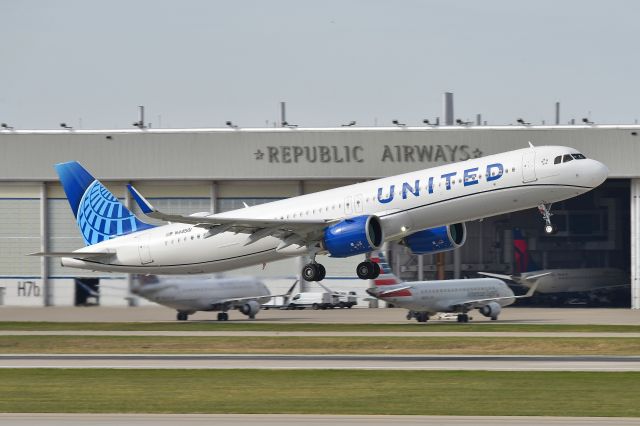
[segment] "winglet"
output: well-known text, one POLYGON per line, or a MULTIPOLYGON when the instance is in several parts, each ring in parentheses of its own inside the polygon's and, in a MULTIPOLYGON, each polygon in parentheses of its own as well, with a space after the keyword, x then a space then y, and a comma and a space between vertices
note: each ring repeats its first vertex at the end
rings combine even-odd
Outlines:
POLYGON ((133 197, 136 203, 144 214, 147 215, 156 211, 156 209, 136 190, 131 184, 127 184, 127 188, 133 197))
POLYGON ((526 294, 522 296, 522 298, 531 297, 535 292, 536 291, 539 284, 539 281, 536 281, 529 289, 526 294))

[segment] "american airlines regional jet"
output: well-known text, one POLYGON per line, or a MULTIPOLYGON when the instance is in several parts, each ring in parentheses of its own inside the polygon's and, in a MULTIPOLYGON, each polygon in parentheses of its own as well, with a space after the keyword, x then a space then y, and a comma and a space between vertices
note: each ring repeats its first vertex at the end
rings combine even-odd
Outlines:
POLYGON ((373 256, 372 260, 380 265, 381 275, 373 281, 376 286, 367 289, 367 293, 394 306, 408 309, 407 319, 415 318, 419 322, 427 322, 430 316, 440 312, 449 313, 457 313, 457 322, 469 322, 468 312, 476 308, 481 314, 496 321, 503 307, 513 304, 517 299, 531 297, 536 290, 537 284, 531 287, 527 294, 520 296, 515 296, 511 289, 502 281, 494 278, 483 278, 430 281, 402 282, 391 270, 381 252, 378 256, 373 256))
MULTIPOLYGON (((551 203, 580 195, 602 184, 608 176, 608 168, 596 160, 588 159, 573 148, 558 146, 532 146, 527 148, 356 184, 219 214, 199 213, 188 216, 164 213, 157 210, 130 185, 129 190, 145 215, 168 222, 161 227, 142 222, 77 162, 59 163, 56 168, 86 245, 74 252, 34 254, 62 257, 62 265, 89 270, 146 274, 185 274, 217 272, 278 260, 290 256, 308 255, 311 261, 303 267, 302 276, 306 281, 321 281, 327 270, 315 260, 318 253, 338 257, 368 254, 387 241, 397 241, 419 254, 452 250, 464 244, 467 235, 464 222, 538 206, 543 215, 546 232, 553 232, 550 216, 551 203)), ((380 275, 379 267, 369 259, 357 264, 356 273, 362 279, 372 279, 380 275)))

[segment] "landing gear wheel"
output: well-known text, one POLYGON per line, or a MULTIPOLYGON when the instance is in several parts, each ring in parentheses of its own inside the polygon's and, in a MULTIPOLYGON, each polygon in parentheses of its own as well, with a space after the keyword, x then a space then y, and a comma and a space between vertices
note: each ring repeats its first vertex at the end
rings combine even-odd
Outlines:
POLYGON ((557 230, 552 223, 550 219, 552 215, 551 210, 552 203, 546 204, 543 203, 538 206, 539 211, 541 214, 545 223, 544 230, 545 234, 550 235, 555 234, 557 230))
POLYGON ((316 264, 316 265, 318 272, 317 278, 316 281, 323 281, 326 275, 326 268, 321 264, 316 264))
POLYGON ((228 314, 225 312, 221 312, 217 314, 217 320, 220 321, 227 321, 228 319, 228 314))
POLYGON ((188 315, 186 312, 182 312, 178 311, 177 316, 177 320, 181 321, 185 321, 188 320, 188 315))
POLYGON ((420 312, 415 315, 417 322, 421 323, 425 323, 428 321, 429 317, 427 313, 428 312, 420 312))
POLYGON ((366 279, 374 279, 378 277, 380 273, 380 269, 379 265, 371 261, 364 261, 359 264, 356 269, 357 276, 361 279, 365 280, 366 279))
POLYGON ((470 322, 469 321, 469 316, 466 314, 458 314, 457 318, 457 322, 466 323, 470 322))
POLYGON ((326 274, 326 270, 324 266, 320 264, 316 263, 309 263, 304 266, 301 273, 303 279, 309 282, 320 281, 325 278, 326 274))
POLYGON ((379 264, 374 262, 373 264, 374 266, 374 273, 371 279, 375 279, 376 278, 380 275, 381 271, 380 265, 379 264))

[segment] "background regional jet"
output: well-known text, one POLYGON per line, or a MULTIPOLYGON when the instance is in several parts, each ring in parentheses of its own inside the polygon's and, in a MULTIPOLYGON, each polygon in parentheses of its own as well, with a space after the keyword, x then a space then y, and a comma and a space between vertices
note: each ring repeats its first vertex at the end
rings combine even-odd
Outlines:
MULTIPOLYGON (((87 247, 64 253, 35 253, 39 255, 61 256, 63 266, 102 271, 153 274, 184 274, 216 272, 277 260, 289 256, 309 255, 311 261, 303 267, 302 276, 306 281, 321 281, 326 273, 324 266, 316 261, 317 254, 344 257, 369 253, 388 241, 397 241, 419 254, 452 250, 464 244, 467 235, 463 222, 538 206, 543 215, 547 231, 553 231, 549 211, 551 203, 580 195, 600 185, 607 178, 608 170, 601 162, 586 158, 574 149, 560 146, 531 147, 319 192, 219 214, 197 213, 190 216, 161 213, 130 185, 130 191, 144 214, 170 223, 161 227, 142 222, 77 162, 58 164, 56 168, 87 247)), ((373 279, 379 275, 379 266, 368 259, 355 268, 360 279, 373 279)))
POLYGON ((560 293, 566 296, 577 293, 588 293, 590 299, 596 300, 600 298, 606 298, 606 293, 630 287, 630 281, 629 274, 619 269, 613 268, 577 268, 539 269, 530 256, 527 240, 519 229, 513 229, 513 239, 516 270, 520 273, 511 275, 483 272, 478 274, 512 281, 529 289, 536 284, 538 293, 556 296, 561 300, 569 297, 559 297, 560 293))
POLYGON ((137 276, 132 289, 133 293, 157 303, 177 310, 177 320, 187 320, 188 316, 198 311, 220 311, 217 316, 218 321, 228 321, 228 311, 235 309, 253 320, 263 304, 270 300, 271 294, 267 287, 257 278, 249 277, 225 277, 205 276, 196 278, 175 276, 168 277, 146 276, 137 276))
POLYGON ((367 289, 367 293, 394 306, 408 309, 407 319, 415 318, 419 322, 426 322, 430 317, 439 312, 450 313, 458 313, 457 322, 469 322, 468 312, 476 308, 481 314, 496 321, 503 307, 513 304, 519 298, 531 297, 536 289, 535 284, 525 295, 515 296, 511 289, 502 281, 494 278, 485 278, 427 281, 403 282, 393 273, 383 255, 379 253, 377 257, 371 259, 380 265, 381 275, 374 280, 375 287, 367 289))

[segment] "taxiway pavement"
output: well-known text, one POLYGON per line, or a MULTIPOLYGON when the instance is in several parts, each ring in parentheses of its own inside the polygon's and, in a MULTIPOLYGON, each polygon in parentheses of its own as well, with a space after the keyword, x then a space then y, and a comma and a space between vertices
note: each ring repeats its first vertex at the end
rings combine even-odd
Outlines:
MULTIPOLYGON (((150 306, 130 308, 123 307, 18 307, 2 306, 0 310, 0 321, 42 321, 65 322, 138 322, 175 321, 176 312, 169 308, 150 306)), ((564 324, 640 324, 640 310, 595 308, 504 308, 497 323, 564 324)), ((353 309, 311 310, 261 310, 253 322, 296 323, 416 323, 406 320, 406 309, 377 309, 355 308, 353 309)), ((216 312, 199 312, 189 317, 193 321, 215 321, 216 312)), ((474 311, 471 315, 474 323, 496 324, 489 319, 474 311)), ((246 316, 234 311, 230 313, 230 320, 242 322, 248 321, 246 316)), ((428 329, 431 322, 442 322, 455 323, 455 320, 434 320, 421 325, 428 329)))
POLYGON ((108 355, 80 354, 68 355, 33 354, 29 355, 0 355, 0 368, 106 368, 129 369, 347 369, 370 370, 460 370, 513 371, 640 371, 640 356, 495 356, 473 355, 427 355, 423 356, 409 355, 255 355, 233 354, 211 355, 137 354, 122 354, 108 355))
POLYGON ((603 426, 629 426, 638 424, 639 419, 602 417, 593 418, 583 417, 549 417, 447 416, 408 416, 325 415, 275 414, 230 414, 226 415, 214 414, 54 414, 47 413, 40 414, 24 413, 26 414, 0 414, 0 426, 113 426, 120 425, 143 426, 171 425, 198 426, 208 426, 214 424, 220 426, 293 425, 304 424, 310 426, 352 425, 356 426, 396 424, 406 426, 478 426, 603 426))

